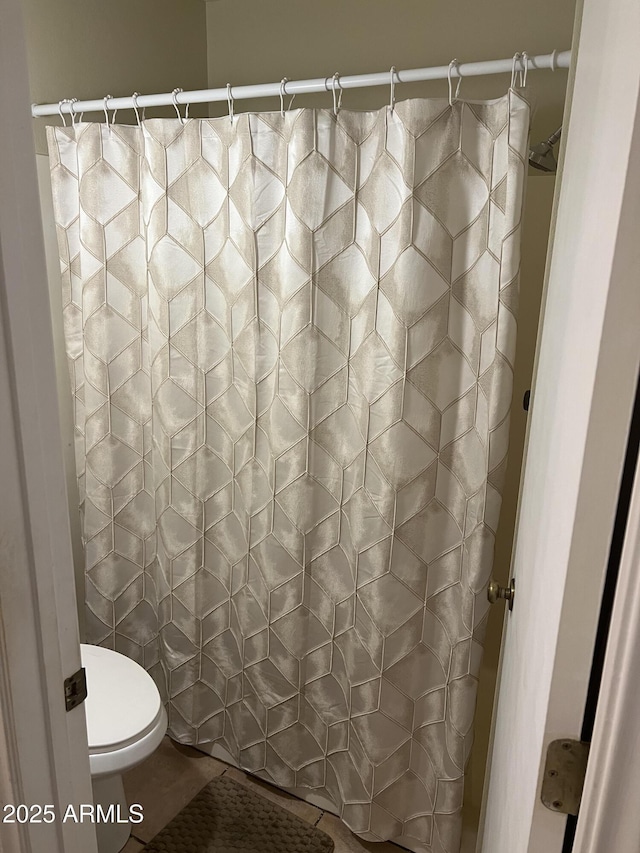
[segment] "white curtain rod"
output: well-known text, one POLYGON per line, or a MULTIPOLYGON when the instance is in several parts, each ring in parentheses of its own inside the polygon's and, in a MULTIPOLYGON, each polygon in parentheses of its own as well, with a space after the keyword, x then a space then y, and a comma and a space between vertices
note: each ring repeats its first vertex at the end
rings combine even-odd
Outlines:
MULTIPOLYGON (((234 100, 292 95, 331 91, 334 84, 334 77, 231 87, 229 91, 227 87, 205 90, 136 96, 135 104, 138 108, 160 106, 169 106, 176 103, 181 105, 225 101, 230 96, 234 100)), ((73 114, 85 112, 134 108, 134 97, 107 98, 72 102, 65 100, 59 103, 32 105, 32 117, 48 116, 62 113, 73 114)), ((451 66, 452 77, 466 77, 508 73, 514 68, 524 71, 525 61, 522 53, 508 59, 462 63, 451 66)), ((377 73, 339 76, 336 85, 343 89, 391 85, 391 71, 377 73)), ((436 67, 394 71, 394 81, 397 84, 448 78, 450 67, 446 65, 436 67)), ((549 54, 526 56, 527 70, 569 68, 571 51, 554 51, 549 54)))

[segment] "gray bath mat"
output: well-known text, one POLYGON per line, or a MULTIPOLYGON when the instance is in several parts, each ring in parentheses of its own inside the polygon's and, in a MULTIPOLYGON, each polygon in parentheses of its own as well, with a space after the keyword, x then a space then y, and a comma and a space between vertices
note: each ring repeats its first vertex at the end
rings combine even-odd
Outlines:
POLYGON ((223 776, 212 781, 153 839, 144 848, 144 853, 332 853, 335 845, 329 836, 243 786, 223 776))

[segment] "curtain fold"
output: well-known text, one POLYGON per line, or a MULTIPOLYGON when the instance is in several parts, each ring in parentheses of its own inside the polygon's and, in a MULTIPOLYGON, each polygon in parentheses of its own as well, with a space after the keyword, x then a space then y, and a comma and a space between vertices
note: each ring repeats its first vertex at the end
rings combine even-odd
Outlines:
POLYGON ((375 112, 302 110, 200 120, 150 119, 138 127, 85 123, 48 129, 54 205, 61 261, 66 343, 74 398, 77 460, 85 554, 88 639, 133 657, 152 673, 168 705, 171 735, 183 743, 219 743, 246 769, 280 786, 312 788, 330 798, 350 828, 367 840, 389 839, 424 853, 455 853, 459 848, 464 771, 471 744, 476 690, 487 611, 486 595, 506 461, 516 326, 520 229, 529 122, 529 104, 513 89, 495 102, 408 100, 375 112))

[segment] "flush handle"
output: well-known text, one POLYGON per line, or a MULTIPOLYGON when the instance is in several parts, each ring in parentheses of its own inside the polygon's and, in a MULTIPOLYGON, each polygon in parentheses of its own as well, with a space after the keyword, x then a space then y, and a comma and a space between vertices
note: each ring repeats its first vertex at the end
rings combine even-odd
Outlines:
POLYGON ((492 579, 489 584, 487 591, 487 596, 490 603, 495 604, 499 599, 503 599, 508 602, 509 610, 512 610, 515 596, 515 578, 512 578, 508 586, 506 587, 501 587, 498 582, 492 579))

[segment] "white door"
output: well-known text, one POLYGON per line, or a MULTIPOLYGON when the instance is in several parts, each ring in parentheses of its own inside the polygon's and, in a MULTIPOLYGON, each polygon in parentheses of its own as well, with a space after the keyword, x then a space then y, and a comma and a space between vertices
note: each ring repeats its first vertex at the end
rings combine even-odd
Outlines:
POLYGON ((533 391, 512 569, 516 582, 515 607, 506 620, 479 849, 486 853, 561 853, 567 817, 545 808, 540 799, 541 775, 550 740, 580 737, 602 591, 640 359, 640 241, 636 227, 640 218, 639 112, 640 54, 637 49, 640 30, 639 0, 585 0, 574 38, 574 72, 570 77, 561 166, 555 201, 555 231, 547 263, 547 282, 533 391))
POLYGON ((92 800, 84 706, 65 709, 64 680, 81 667, 68 514, 64 480, 48 294, 35 166, 25 49, 19 0, 3 0, 0 6, 0 222, 0 849, 4 853, 96 853, 95 826, 63 819, 68 805, 90 804, 92 800))

